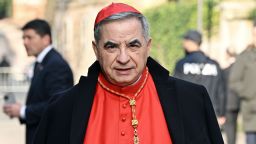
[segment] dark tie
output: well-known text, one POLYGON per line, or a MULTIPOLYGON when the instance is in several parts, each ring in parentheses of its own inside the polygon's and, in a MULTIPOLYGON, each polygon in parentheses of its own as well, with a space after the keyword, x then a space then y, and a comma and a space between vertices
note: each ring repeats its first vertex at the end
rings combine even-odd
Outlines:
POLYGON ((40 69, 40 63, 39 62, 35 62, 34 68, 34 72, 33 77, 35 77, 39 71, 40 69))

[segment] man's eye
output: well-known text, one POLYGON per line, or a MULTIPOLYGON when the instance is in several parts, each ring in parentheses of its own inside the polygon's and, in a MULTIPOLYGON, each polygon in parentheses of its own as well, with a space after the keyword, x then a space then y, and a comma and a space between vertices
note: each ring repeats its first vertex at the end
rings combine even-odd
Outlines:
POLYGON ((114 45, 110 45, 106 46, 106 48, 111 49, 117 47, 114 45))
POLYGON ((130 49, 136 50, 141 47, 141 45, 136 43, 132 44, 130 44, 128 45, 130 49))
POLYGON ((130 47, 139 47, 139 45, 137 44, 130 44, 130 47))

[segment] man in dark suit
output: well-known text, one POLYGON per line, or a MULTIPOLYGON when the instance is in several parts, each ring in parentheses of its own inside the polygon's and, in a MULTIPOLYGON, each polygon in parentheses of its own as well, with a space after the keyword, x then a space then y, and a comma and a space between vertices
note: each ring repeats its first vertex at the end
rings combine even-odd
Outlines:
POLYGON ((54 95, 57 93, 73 86, 73 75, 71 70, 68 64, 58 52, 54 49, 52 45, 51 30, 49 25, 45 20, 36 19, 29 22, 22 28, 23 32, 23 37, 24 45, 26 49, 28 56, 36 56, 36 61, 34 67, 34 74, 31 83, 26 102, 26 105, 22 105, 19 103, 10 104, 6 104, 3 109, 5 113, 11 117, 16 117, 20 119, 21 123, 26 124, 26 144, 32 144, 33 138, 37 127, 41 119, 42 115, 46 108, 48 104, 48 100, 58 98, 54 95))
POLYGON ((147 20, 139 11, 128 5, 120 3, 113 3, 102 9, 98 14, 95 21, 94 33, 95 41, 92 42, 97 61, 89 68, 88 77, 81 77, 78 84, 71 89, 60 94, 61 98, 53 102, 47 109, 43 117, 36 134, 34 144, 57 144, 55 143, 67 144, 140 144, 223 144, 223 141, 214 111, 206 89, 202 86, 179 80, 169 76, 169 72, 148 56, 151 45, 147 20))

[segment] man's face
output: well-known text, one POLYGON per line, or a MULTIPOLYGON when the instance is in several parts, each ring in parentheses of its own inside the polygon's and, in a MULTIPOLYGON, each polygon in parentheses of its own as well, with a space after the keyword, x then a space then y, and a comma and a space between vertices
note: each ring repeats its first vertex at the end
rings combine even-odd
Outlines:
POLYGON ((114 21, 102 25, 101 31, 101 38, 97 45, 93 41, 93 47, 97 58, 101 66, 106 78, 112 83, 116 85, 123 86, 129 85, 135 83, 141 75, 146 65, 147 60, 149 53, 151 45, 151 39, 146 41, 142 33, 143 31, 142 26, 139 20, 135 18, 129 18, 127 19, 114 21))
POLYGON ((187 39, 183 39, 182 44, 184 49, 189 49, 190 46, 191 48, 192 42, 192 41, 187 39))
POLYGON ((38 34, 37 34, 35 30, 31 29, 28 29, 23 31, 23 42, 27 52, 28 57, 29 56, 37 56, 49 43, 49 36, 47 35, 42 37, 38 34))
POLYGON ((184 49, 186 54, 194 51, 199 50, 199 46, 194 42, 191 40, 187 39, 183 39, 182 44, 182 45, 184 49))

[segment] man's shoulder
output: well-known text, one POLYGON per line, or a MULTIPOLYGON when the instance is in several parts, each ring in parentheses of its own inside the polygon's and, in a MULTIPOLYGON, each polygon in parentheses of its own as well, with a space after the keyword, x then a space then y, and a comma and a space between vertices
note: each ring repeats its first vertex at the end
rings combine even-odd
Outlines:
POLYGON ((208 57, 207 62, 215 65, 219 66, 219 64, 215 59, 208 57))
POLYGON ((185 63, 189 61, 189 58, 188 57, 184 57, 180 59, 176 62, 176 68, 182 68, 185 63))
POLYGON ((169 81, 171 85, 175 85, 173 86, 171 86, 173 90, 171 91, 174 91, 173 96, 176 97, 178 103, 182 105, 186 105, 187 106, 183 108, 186 109, 190 107, 194 107, 197 106, 202 105, 205 98, 206 97, 208 96, 206 88, 204 86, 190 82, 176 78, 172 77, 169 77, 168 81, 169 81))
POLYGON ((45 58, 50 60, 54 60, 63 59, 60 53, 54 48, 53 48, 46 54, 45 58))
POLYGON ((238 57, 238 58, 243 59, 248 59, 249 55, 251 55, 254 48, 248 48, 246 49, 239 54, 238 57))
POLYGON ((57 93, 55 93, 55 95, 50 99, 49 104, 53 106, 56 105, 67 103, 71 102, 74 98, 74 94, 77 88, 77 85, 74 86, 69 88, 65 90, 61 91, 57 93))
MULTIPOLYGON (((86 78, 87 77, 81 77, 79 83, 78 83, 70 88, 60 92, 56 93, 54 97, 50 99, 48 108, 47 109, 48 112, 47 113, 53 114, 53 118, 54 117, 67 114, 70 113, 72 113, 72 110, 74 106, 81 98, 81 97, 83 94, 81 94, 83 90, 85 83, 88 85, 86 78), (55 115, 57 116, 54 116, 55 115)), ((86 94, 86 93, 84 94, 85 96, 86 94)))
POLYGON ((53 48, 49 53, 49 54, 48 58, 46 58, 47 60, 46 65, 53 66, 61 66, 59 67, 64 66, 66 67, 67 66, 69 67, 68 63, 62 56, 58 51, 53 48))
POLYGON ((170 76, 169 77, 168 81, 176 86, 174 87, 177 88, 179 90, 199 90, 197 89, 201 90, 205 87, 204 86, 197 84, 184 80, 170 76))
POLYGON ((52 98, 50 101, 50 103, 54 105, 59 105, 57 104, 68 102, 68 103, 74 100, 79 92, 80 92, 81 86, 81 85, 86 83, 86 81, 87 77, 83 76, 82 75, 78 83, 75 85, 71 87, 70 88, 63 91, 61 91, 55 94, 55 98, 52 98))

